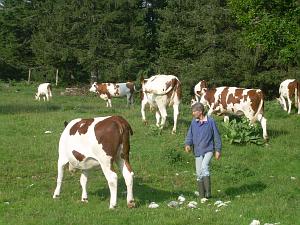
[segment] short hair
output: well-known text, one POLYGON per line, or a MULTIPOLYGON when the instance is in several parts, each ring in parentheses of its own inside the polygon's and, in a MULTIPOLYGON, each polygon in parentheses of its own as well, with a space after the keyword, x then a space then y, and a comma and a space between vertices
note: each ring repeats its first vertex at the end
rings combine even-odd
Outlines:
POLYGON ((193 112, 198 111, 202 112, 203 114, 204 112, 204 105, 201 103, 198 102, 192 105, 192 110, 193 112))

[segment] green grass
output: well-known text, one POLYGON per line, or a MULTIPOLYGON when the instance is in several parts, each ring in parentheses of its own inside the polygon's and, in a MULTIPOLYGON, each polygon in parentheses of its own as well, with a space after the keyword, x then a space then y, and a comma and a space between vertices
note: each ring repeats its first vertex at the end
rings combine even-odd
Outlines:
MULTIPOLYGON (((126 108, 126 99, 112 99, 113 109, 106 109, 104 101, 91 95, 85 96, 60 96, 61 89, 54 88, 53 101, 49 103, 34 101, 35 85, 16 84, 14 87, 0 82, 0 224, 145 224, 242 224, 249 225, 253 219, 259 219, 261 223, 300 224, 300 161, 299 138, 300 116, 295 114, 287 115, 275 101, 266 103, 266 115, 270 140, 268 145, 260 146, 252 145, 238 146, 223 142, 223 154, 220 161, 212 160, 212 178, 213 198, 203 205, 194 194, 196 187, 193 155, 183 152, 183 143, 192 115, 187 104, 182 104, 177 134, 171 136, 172 122, 172 112, 169 110, 168 126, 160 133, 151 125, 155 124, 155 114, 148 111, 149 126, 144 126, 141 120, 139 100, 137 100, 133 109, 126 108), (107 115, 121 115, 129 121, 135 133, 131 138, 131 163, 135 173, 134 194, 137 204, 136 209, 127 209, 124 180, 119 172, 118 205, 117 210, 109 210, 109 190, 102 172, 92 171, 88 182, 89 204, 80 203, 81 191, 79 180, 80 173, 71 174, 66 170, 60 199, 53 201, 52 196, 56 183, 56 166, 58 154, 58 140, 64 127, 63 122, 80 117, 84 118, 107 115), (197 200, 199 208, 192 210, 185 206, 178 208, 168 208, 167 203, 178 198, 182 193, 188 201, 197 200), (215 200, 231 201, 228 206, 216 212, 215 200), (148 204, 153 201, 161 206, 156 209, 149 209, 148 204), (53 132, 50 134, 44 134, 48 130, 53 132)), ((222 118, 215 117, 222 133, 223 131, 222 118)))

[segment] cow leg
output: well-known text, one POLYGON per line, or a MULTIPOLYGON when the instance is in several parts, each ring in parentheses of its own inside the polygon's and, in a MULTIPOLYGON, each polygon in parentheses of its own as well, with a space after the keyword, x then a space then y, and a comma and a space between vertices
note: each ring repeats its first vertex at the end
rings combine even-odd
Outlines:
POLYGON ((264 118, 262 114, 259 114, 257 117, 257 118, 260 122, 263 130, 263 136, 264 140, 267 140, 268 139, 267 130, 267 119, 265 117, 264 118))
POLYGON ((212 103, 207 113, 208 116, 211 116, 212 112, 213 114, 215 104, 213 103, 212 103))
POLYGON ((131 168, 129 162, 125 162, 125 160, 121 158, 118 161, 118 165, 120 169, 122 172, 125 182, 127 189, 127 204, 128 208, 132 208, 136 206, 135 205, 133 195, 133 177, 134 173, 129 171, 131 171, 131 168))
POLYGON ((161 121, 160 126, 161 130, 165 125, 167 116, 166 106, 163 106, 159 105, 158 108, 161 115, 161 121))
POLYGON ((289 96, 287 96, 288 106, 288 114, 292 113, 291 112, 291 106, 292 102, 289 96))
POLYGON ((108 99, 108 105, 111 109, 112 106, 111 99, 108 99))
POLYGON ((130 92, 130 94, 127 94, 127 107, 131 107, 129 106, 133 105, 133 96, 130 92))
POLYGON ((225 115, 223 121, 224 119, 224 123, 228 123, 229 121, 229 116, 225 115))
POLYGON ((85 170, 83 170, 81 174, 80 180, 81 188, 82 186, 82 191, 81 202, 86 202, 87 204, 88 200, 87 190, 86 185, 87 187, 88 172, 85 170))
POLYGON ((159 111, 157 109, 155 113, 156 121, 156 126, 159 127, 161 126, 159 124, 161 116, 159 111))
POLYGON ((102 166, 102 169, 105 176, 107 180, 110 191, 110 203, 109 208, 112 209, 116 207, 117 197, 117 174, 113 171, 112 171, 110 167, 111 166, 107 167, 102 166))
POLYGON ((49 101, 49 96, 50 95, 46 94, 46 100, 49 101))
POLYGON ((141 109, 142 119, 145 124, 147 123, 146 117, 145 114, 145 107, 147 103, 147 100, 143 99, 141 103, 141 109))
POLYGON ((58 198, 60 194, 62 182, 63 176, 63 170, 64 166, 69 162, 66 160, 59 159, 58 162, 57 168, 58 170, 57 181, 57 185, 53 195, 53 198, 58 198))
POLYGON ((133 106, 134 102, 134 97, 133 93, 131 93, 130 98, 130 105, 133 106))
POLYGON ((172 134, 176 133, 177 122, 179 113, 179 106, 178 104, 174 104, 173 107, 173 112, 174 126, 173 124, 172 134))

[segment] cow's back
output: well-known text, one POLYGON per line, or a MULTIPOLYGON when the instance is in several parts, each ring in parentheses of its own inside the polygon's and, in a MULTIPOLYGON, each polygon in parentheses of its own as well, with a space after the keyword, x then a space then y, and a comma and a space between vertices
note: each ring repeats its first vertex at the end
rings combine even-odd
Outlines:
MULTIPOLYGON (((96 117, 98 118, 84 119, 80 118, 72 120, 68 124, 65 128, 60 138, 59 145, 59 155, 66 157, 71 164, 76 167, 76 166, 80 160, 73 154, 82 155, 86 158, 96 158, 95 151, 97 151, 97 154, 101 154, 101 149, 97 141, 94 128, 97 123, 109 117, 96 117)), ((82 169, 81 167, 77 169, 82 169)))

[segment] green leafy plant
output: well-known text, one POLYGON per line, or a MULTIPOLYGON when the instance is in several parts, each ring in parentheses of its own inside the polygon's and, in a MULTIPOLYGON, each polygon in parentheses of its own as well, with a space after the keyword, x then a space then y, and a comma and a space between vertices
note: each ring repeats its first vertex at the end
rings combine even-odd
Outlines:
POLYGON ((147 133, 149 134, 147 135, 158 136, 162 135, 162 129, 158 127, 155 125, 149 125, 149 128, 147 133))
POLYGON ((234 119, 227 123, 224 123, 223 125, 225 129, 224 136, 223 136, 225 140, 229 141, 230 144, 247 144, 251 143, 259 145, 263 145, 264 144, 264 140, 262 139, 261 130, 257 123, 253 124, 250 125, 248 119, 242 116, 241 120, 234 119))
POLYGON ((183 157, 183 152, 181 152, 173 148, 168 148, 170 149, 166 149, 164 153, 164 159, 169 163, 167 164, 174 165, 183 162, 184 156, 183 157))

